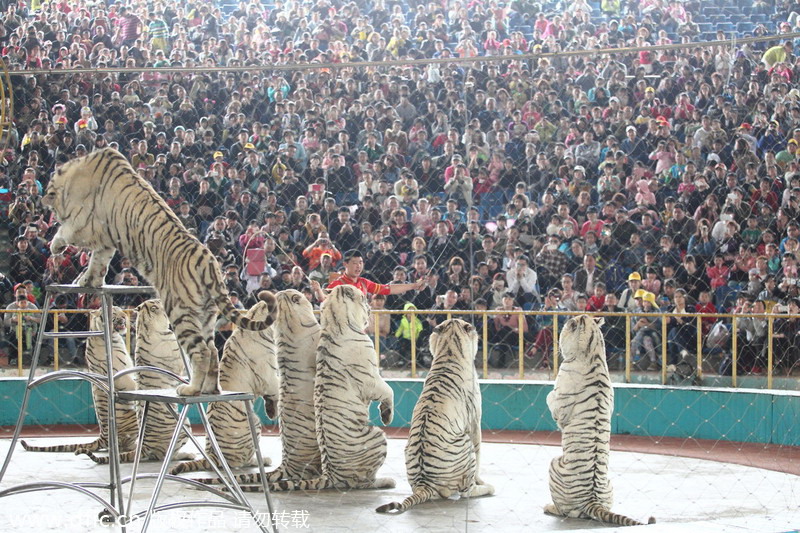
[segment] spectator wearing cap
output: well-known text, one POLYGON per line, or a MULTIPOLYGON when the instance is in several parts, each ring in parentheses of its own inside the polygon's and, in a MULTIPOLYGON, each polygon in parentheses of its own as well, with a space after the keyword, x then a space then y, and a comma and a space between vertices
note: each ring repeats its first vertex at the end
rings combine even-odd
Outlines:
MULTIPOLYGON (((634 334, 631 344, 631 354, 640 370, 656 370, 660 368, 656 355, 660 353, 661 333, 661 323, 663 317, 656 316, 634 315, 631 319, 631 330, 634 334)), ((637 302, 636 313, 653 313, 658 311, 655 294, 641 289, 633 296, 637 302)))
POLYGON ((630 160, 644 163, 646 166, 651 151, 649 147, 646 139, 638 136, 638 132, 636 127, 632 125, 627 126, 625 131, 626 137, 619 146, 621 150, 630 160))
POLYGON ((628 287, 622 291, 618 305, 620 308, 629 312, 633 312, 636 308, 638 304, 635 300, 635 296, 641 289, 642 278, 639 272, 632 272, 628 277, 628 287))

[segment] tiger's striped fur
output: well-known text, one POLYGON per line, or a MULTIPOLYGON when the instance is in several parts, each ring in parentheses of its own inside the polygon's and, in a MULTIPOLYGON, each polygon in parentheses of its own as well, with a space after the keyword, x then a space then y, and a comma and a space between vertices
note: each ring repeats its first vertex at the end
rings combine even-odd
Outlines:
MULTIPOLYGON (((279 382, 274 339, 274 327, 258 331, 251 331, 240 328, 236 329, 225 344, 221 363, 220 382, 226 391, 249 392, 264 398, 266 413, 272 419, 276 417, 275 408, 279 392, 279 382)), ((249 427, 245 402, 214 402, 209 405, 207 412, 210 424, 223 455, 231 467, 255 466, 255 450, 249 427)), ((274 317, 276 311, 275 296, 266 290, 259 294, 260 301, 246 313, 249 319, 263 321, 269 316, 274 317)), ((212 465, 204 459, 177 464, 170 472, 174 475, 187 472, 212 469, 212 465)), ((216 461, 209 441, 206 442, 206 452, 216 461)), ((256 425, 260 435, 260 424, 256 418, 256 425)), ((265 458, 265 466, 271 462, 265 458)))
MULTIPOLYGON (((137 312, 135 346, 135 362, 137 366, 150 366, 165 369, 179 375, 184 375, 185 368, 177 340, 170 328, 169 321, 158 298, 143 302, 136 308, 137 312)), ((165 456, 169 442, 176 426, 176 422, 163 403, 151 403, 142 443, 142 460, 162 461, 165 456)), ((143 372, 138 375, 137 383, 140 390, 164 389, 176 387, 178 381, 164 374, 151 372, 143 372)), ((108 456, 97 456, 87 451, 88 456, 98 464, 107 464, 108 456)), ((120 462, 132 462, 136 451, 131 451, 120 454, 120 462)), ((195 458, 192 454, 177 452, 173 458, 182 460, 195 458)), ((176 449, 180 449, 189 438, 184 435, 179 438, 176 449)), ((190 427, 187 420, 186 427, 190 427)))
MULTIPOLYGON (((277 344, 277 359, 281 377, 278 415, 282 448, 282 461, 279 467, 267 475, 268 484, 282 480, 299 480, 316 478, 322 473, 320 451, 316 438, 313 400, 316 351, 320 336, 320 329, 311 304, 303 294, 291 288, 277 293, 277 316, 275 325, 277 344)), ((253 485, 247 489, 260 490, 261 479, 259 473, 236 475, 237 482, 242 485, 253 485)), ((221 483, 218 478, 196 480, 205 483, 221 483)))
POLYGON ((314 385, 314 404, 316 435, 321 454, 322 476, 309 480, 284 480, 269 484, 271 491, 295 490, 391 488, 396 484, 389 478, 376 478, 377 471, 383 465, 387 452, 386 436, 380 429, 369 425, 369 404, 373 401, 380 402, 381 419, 384 424, 391 423, 393 412, 393 391, 379 375, 375 350, 371 338, 364 332, 370 315, 366 296, 356 287, 343 285, 335 288, 326 299, 321 316, 321 334, 316 357, 316 373, 314 385))
POLYGON ((413 493, 402 502, 394 502, 380 506, 375 511, 382 513, 393 511, 404 512, 413 506, 429 500, 448 497, 457 492, 463 497, 475 497, 494 494, 494 488, 481 480, 479 474, 481 398, 474 361, 478 346, 478 333, 472 325, 460 319, 450 319, 436 327, 430 337, 430 349, 433 360, 419 399, 415 406, 405 453, 407 473, 413 493))
POLYGON ((219 312, 239 327, 249 330, 262 330, 272 325, 273 317, 257 322, 239 315, 231 303, 217 262, 212 253, 187 231, 175 214, 149 184, 136 173, 124 156, 114 149, 106 148, 68 162, 59 168, 49 183, 41 203, 53 209, 61 224, 51 243, 51 250, 57 253, 69 244, 91 249, 92 253, 87 270, 75 282, 82 286, 98 287, 103 283, 109 262, 116 251, 130 258, 133 264, 157 290, 180 345, 193 363, 190 383, 178 386, 176 390, 180 395, 219 394, 219 363, 213 337, 216 320, 219 312))
MULTIPOLYGON (((586 314, 571 318, 565 323, 559 342, 562 359, 554 389, 547 395, 547 404, 562 433, 563 455, 552 460, 549 471, 552 503, 545 506, 545 513, 572 518, 588 518, 606 523, 625 526, 643 525, 637 521, 610 511, 613 500, 612 488, 608 476, 608 466, 611 419, 613 408, 613 389, 609 378, 603 334, 600 329, 602 319, 596 320, 586 314)), ((656 522, 652 517, 648 523, 656 522)))
MULTIPOLYGON (((52 452, 72 452, 79 454, 108 449, 108 399, 106 391, 96 386, 92 386, 92 394, 95 411, 100 433, 99 437, 91 443, 49 446, 41 447, 28 445, 24 440, 20 443, 27 451, 52 452)), ((136 404, 120 403, 116 405, 116 418, 119 452, 127 452, 135 449, 138 435, 138 410, 136 404)), ((131 359, 122 334, 127 328, 127 319, 122 309, 114 306, 112 313, 112 366, 114 374, 133 366, 131 359)), ((101 337, 88 337, 86 343, 85 355, 89 372, 107 376, 105 340, 101 337)), ((115 389, 119 391, 136 391, 137 385, 133 375, 128 374, 115 380, 115 389)), ((89 328, 100 332, 103 328, 103 320, 101 310, 97 309, 89 312, 89 328)))

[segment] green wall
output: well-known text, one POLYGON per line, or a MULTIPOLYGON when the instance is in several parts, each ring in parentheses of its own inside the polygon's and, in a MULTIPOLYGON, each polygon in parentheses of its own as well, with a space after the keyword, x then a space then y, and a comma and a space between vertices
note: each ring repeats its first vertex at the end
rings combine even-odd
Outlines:
MULTIPOLYGON (((612 433, 644 436, 689 438, 765 443, 800 446, 800 396, 799 392, 708 388, 674 388, 655 385, 615 384, 615 408, 612 433)), ((555 431, 556 427, 546 407, 546 396, 552 389, 552 382, 526 381, 482 381, 483 429, 530 431, 555 431)), ((95 420, 89 383, 72 379, 48 383, 33 390, 26 425, 75 424, 94 424, 95 420)), ((405 427, 409 425, 415 403, 422 389, 422 380, 398 379, 388 381, 395 394, 395 412, 391 427, 405 427)), ((15 425, 26 380, 22 378, 0 379, 0 426, 15 425)), ((379 424, 377 406, 372 404, 371 413, 374 424, 379 424)), ((256 407, 266 425, 272 423, 264 416, 260 398, 256 407)), ((194 424, 200 422, 193 413, 190 418, 194 424)))

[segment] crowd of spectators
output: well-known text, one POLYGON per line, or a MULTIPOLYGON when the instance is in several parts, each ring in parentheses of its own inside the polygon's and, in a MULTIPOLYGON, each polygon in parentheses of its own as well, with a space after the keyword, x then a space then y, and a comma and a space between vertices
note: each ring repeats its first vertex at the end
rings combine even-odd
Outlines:
MULTIPOLYGON (((798 311, 797 258, 800 235, 800 65, 790 33, 800 28, 798 0, 754 3, 770 19, 755 34, 786 34, 768 42, 702 45, 695 18, 703 3, 659 0, 585 2, 479 1, 442 3, 340 0, 245 2, 224 10, 217 3, 4 1, 0 38, 3 59, 11 70, 48 69, 53 73, 14 74, 14 124, 5 131, 10 141, 0 162, 0 196, 13 243, 9 270, 0 281, 14 308, 38 304, 44 284, 72 281, 89 260, 85 249, 50 256, 47 244, 58 224, 39 202, 53 169, 70 158, 111 145, 120 151, 219 259, 237 305, 249 306, 258 290, 297 288, 314 300, 308 281, 328 282, 338 275, 343 251, 361 250, 369 277, 380 283, 426 282, 425 289, 374 300, 377 309, 579 310, 635 313, 606 319, 610 352, 624 348, 625 320, 631 320, 633 354, 640 368, 658 367, 661 342, 669 341, 671 363, 694 351, 696 330, 690 318, 636 315, 655 311, 756 313, 798 311), (204 72, 208 66, 255 67, 253 71, 204 72), (131 67, 127 70, 59 73, 59 69, 131 67), (557 53, 619 47, 617 54, 557 53), (192 72, 158 72, 164 66, 187 67, 192 72), (661 320, 668 320, 669 339, 661 339, 661 320), (686 45, 676 49, 652 48, 675 41, 686 45), (452 61, 480 57, 480 63, 452 61)), ((545 358, 552 349, 552 314, 523 319, 498 312, 491 322, 492 342, 515 347, 521 330, 527 356, 545 358)), ((759 373, 765 364, 766 318, 742 318, 740 371, 759 373)), ((407 315, 375 325, 389 347, 424 334, 437 319, 407 315)), ((775 338, 787 354, 775 362, 789 370, 797 360, 799 321, 778 317, 775 338)), ((134 284, 144 282, 125 257, 113 260, 107 281, 134 284)), ((726 330, 703 318, 703 335, 724 347, 726 330)), ((493 363, 510 364, 513 349, 493 363)), ((68 300, 60 305, 89 306, 90 302, 68 300)))

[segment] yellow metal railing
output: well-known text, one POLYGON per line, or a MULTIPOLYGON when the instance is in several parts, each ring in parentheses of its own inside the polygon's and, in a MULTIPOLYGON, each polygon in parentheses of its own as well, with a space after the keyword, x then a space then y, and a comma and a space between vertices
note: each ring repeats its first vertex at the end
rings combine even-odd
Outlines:
MULTIPOLYGON (((704 360, 702 326, 702 318, 730 319, 731 376, 733 388, 738 386, 738 332, 739 320, 745 318, 765 318, 767 322, 767 355, 766 382, 767 388, 773 388, 775 358, 773 340, 775 318, 799 318, 795 315, 781 314, 752 315, 734 314, 697 314, 653 313, 618 313, 599 312, 587 314, 594 316, 625 317, 624 374, 625 382, 630 382, 633 362, 631 347, 632 336, 631 317, 656 317, 662 319, 660 331, 661 336, 660 375, 662 384, 666 384, 668 379, 668 334, 667 319, 672 316, 695 317, 696 353, 696 376, 702 378, 704 360)), ((566 311, 517 311, 495 310, 486 311, 446 310, 374 310, 375 320, 374 342, 380 366, 381 338, 377 324, 379 315, 413 314, 420 321, 422 317, 442 315, 449 319, 455 316, 461 318, 480 315, 479 326, 482 338, 479 350, 483 378, 487 379, 489 375, 489 358, 490 346, 488 320, 491 316, 499 314, 518 316, 518 377, 523 380, 526 376, 524 363, 526 346, 532 342, 525 337, 523 323, 526 318, 548 315, 552 316, 552 350, 549 377, 554 379, 558 371, 558 343, 560 322, 571 316, 585 313, 566 311)), ((16 314, 15 329, 18 355, 24 352, 24 315, 41 314, 39 309, 25 310, 0 310, 0 316, 6 329, 6 315, 16 314)), ((410 341, 410 372, 412 377, 418 377, 417 338, 412 334, 410 341)), ((54 331, 59 329, 59 314, 87 313, 91 310, 60 309, 51 311, 54 331)), ((56 371, 59 367, 59 339, 53 339, 53 366, 56 371)), ((131 348, 131 324, 132 310, 126 310, 128 323, 126 334, 126 345, 131 348)), ((18 375, 23 376, 23 357, 17 357, 18 375)))

